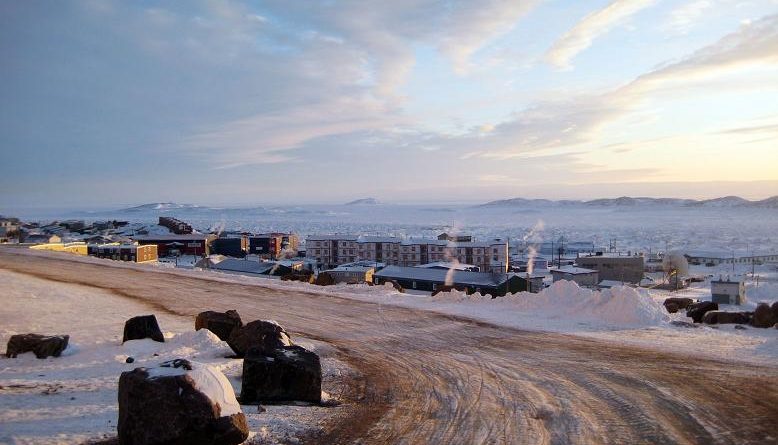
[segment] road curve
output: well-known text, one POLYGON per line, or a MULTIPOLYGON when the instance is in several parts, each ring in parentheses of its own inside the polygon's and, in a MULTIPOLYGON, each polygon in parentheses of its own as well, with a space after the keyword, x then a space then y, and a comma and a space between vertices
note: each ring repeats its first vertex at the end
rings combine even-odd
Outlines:
POLYGON ((643 444, 755 444, 778 443, 778 367, 757 366, 701 359, 558 334, 521 331, 455 317, 328 296, 278 290, 144 270, 74 262, 61 255, 41 256, 21 255, 13 249, 0 249, 0 268, 49 279, 98 287, 146 302, 161 310, 192 316, 203 310, 238 309, 244 319, 273 318, 296 334, 331 342, 363 375, 348 398, 350 416, 328 426, 324 435, 309 441, 321 443, 406 444, 643 444))

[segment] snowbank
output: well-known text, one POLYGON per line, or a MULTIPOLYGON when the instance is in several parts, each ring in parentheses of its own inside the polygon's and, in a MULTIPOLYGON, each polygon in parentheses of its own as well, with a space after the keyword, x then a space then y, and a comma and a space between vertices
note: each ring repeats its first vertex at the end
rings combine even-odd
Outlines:
POLYGON ((598 291, 581 288, 575 282, 562 280, 536 294, 524 292, 495 299, 477 294, 468 296, 461 292, 441 293, 430 299, 434 302, 455 302, 469 304, 475 303, 496 306, 514 312, 519 312, 523 315, 532 315, 540 318, 563 319, 574 322, 583 322, 616 328, 630 328, 655 326, 669 319, 664 308, 647 295, 643 295, 635 289, 624 286, 598 291))
POLYGON ((778 283, 769 282, 767 283, 760 283, 758 287, 752 284, 749 284, 746 291, 747 300, 755 303, 762 302, 766 302, 770 303, 778 301, 778 283))

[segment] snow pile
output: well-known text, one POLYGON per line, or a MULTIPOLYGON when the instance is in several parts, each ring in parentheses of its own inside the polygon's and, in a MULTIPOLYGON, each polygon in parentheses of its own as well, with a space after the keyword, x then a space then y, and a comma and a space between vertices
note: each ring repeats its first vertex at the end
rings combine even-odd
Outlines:
POLYGON ((215 368, 211 366, 193 361, 188 361, 192 368, 191 370, 187 370, 182 367, 175 367, 169 366, 165 363, 157 367, 147 369, 150 378, 188 374, 194 383, 195 388, 207 396, 212 402, 217 403, 221 408, 221 416, 229 416, 241 412, 241 407, 237 400, 232 386, 226 376, 215 368))
POLYGON ((524 292, 493 299, 479 294, 467 295, 462 292, 456 291, 436 295, 430 300, 441 303, 490 304, 503 310, 539 318, 556 319, 622 328, 630 328, 655 326, 670 319, 662 306, 647 295, 642 295, 636 289, 624 286, 598 291, 581 288, 575 282, 561 280, 537 294, 524 292))
POLYGON ((162 343, 149 339, 130 340, 123 343, 122 348, 128 356, 132 356, 137 359, 149 358, 162 355, 172 357, 218 358, 222 358, 234 354, 228 344, 220 340, 217 336, 207 329, 202 329, 197 331, 187 331, 177 334, 166 332, 165 337, 166 341, 162 343))

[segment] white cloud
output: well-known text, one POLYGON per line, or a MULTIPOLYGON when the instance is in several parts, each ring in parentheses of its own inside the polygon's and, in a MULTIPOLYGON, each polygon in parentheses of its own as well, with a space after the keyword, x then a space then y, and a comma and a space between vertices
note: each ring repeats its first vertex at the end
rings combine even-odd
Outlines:
POLYGON ((556 41, 548 51, 545 56, 546 61, 562 69, 572 69, 571 61, 575 56, 589 47, 596 38, 608 32, 617 25, 633 15, 654 4, 657 0, 614 0, 609 5, 602 9, 589 14, 580 21, 571 29, 556 41))
POLYGON ((711 0, 695 0, 677 7, 671 11, 667 22, 666 27, 673 32, 679 34, 687 34, 697 23, 703 13, 712 6, 711 0))

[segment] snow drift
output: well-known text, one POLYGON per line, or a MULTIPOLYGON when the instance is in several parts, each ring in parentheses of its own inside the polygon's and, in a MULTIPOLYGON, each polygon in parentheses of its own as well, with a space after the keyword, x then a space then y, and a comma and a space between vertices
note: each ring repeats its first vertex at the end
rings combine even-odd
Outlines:
POLYGON ((623 328, 654 326, 669 319, 665 309, 650 297, 633 288, 624 286, 598 291, 581 288, 575 282, 562 280, 536 294, 524 292, 494 299, 479 294, 469 295, 456 291, 436 295, 430 299, 437 302, 476 303, 497 306, 510 312, 550 319, 557 319, 623 328))

